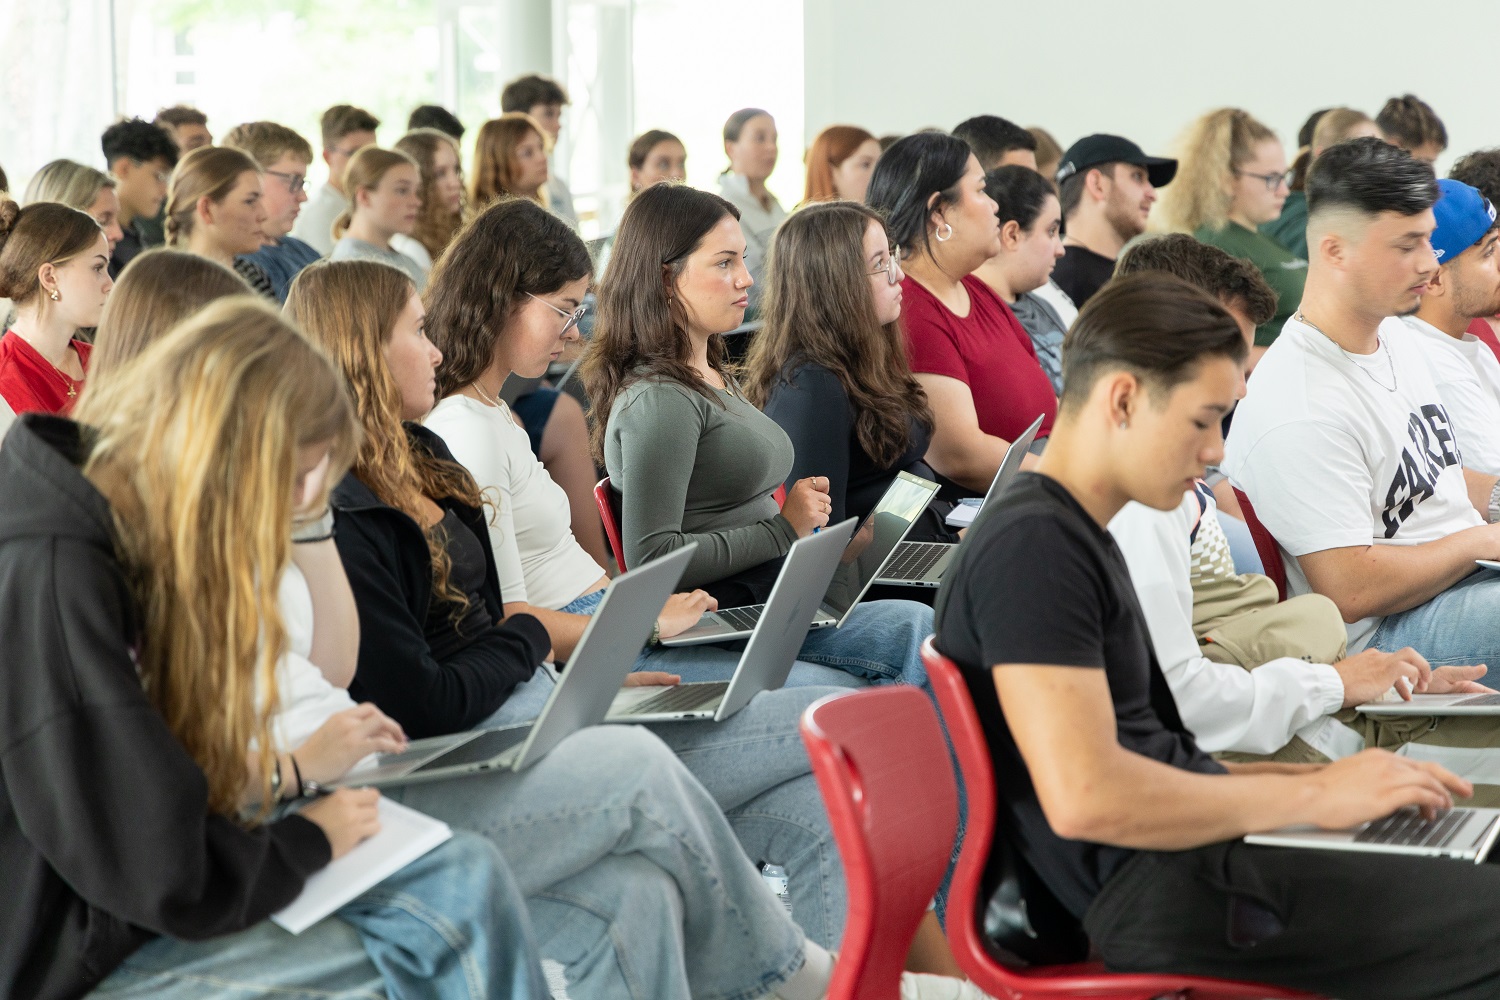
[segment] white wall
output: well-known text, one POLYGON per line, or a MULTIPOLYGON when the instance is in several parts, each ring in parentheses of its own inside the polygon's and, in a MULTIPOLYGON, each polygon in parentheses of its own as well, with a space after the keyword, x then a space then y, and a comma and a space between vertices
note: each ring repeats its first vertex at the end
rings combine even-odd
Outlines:
POLYGON ((1117 132, 1138 141, 1150 152, 1165 151, 1190 119, 1219 105, 1243 107, 1279 132, 1291 157, 1297 130, 1311 110, 1341 103, 1375 114, 1388 97, 1411 90, 1433 105, 1450 130, 1450 148, 1438 165, 1444 171, 1458 153, 1500 143, 1492 46, 1500 31, 1500 1, 1446 0, 1426 6, 1398 0, 1137 0, 805 0, 806 125, 808 138, 831 122, 858 124, 878 134, 935 126, 948 129, 972 114, 992 113, 1050 130, 1064 146, 1093 131, 1117 132))

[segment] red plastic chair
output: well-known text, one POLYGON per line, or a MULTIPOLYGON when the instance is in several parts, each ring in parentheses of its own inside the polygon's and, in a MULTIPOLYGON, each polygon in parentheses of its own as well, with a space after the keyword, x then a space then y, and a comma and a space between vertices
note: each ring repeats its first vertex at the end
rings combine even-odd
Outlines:
POLYGON ((946 871, 957 825, 957 787, 936 713, 926 695, 911 687, 886 687, 830 696, 814 703, 803 714, 801 729, 843 862, 848 889, 846 926, 828 995, 831 1000, 899 1000, 900 979, 913 937, 946 871))
MULTIPOLYGON (((996 826, 995 789, 990 753, 966 685, 955 664, 936 650, 930 636, 923 645, 922 657, 951 739, 967 793, 966 835, 949 890, 947 936, 958 964, 979 988, 1000 1000, 1031 1000, 1035 998, 1090 997, 1111 1000, 1154 1000, 1165 996, 1182 1000, 1316 1000, 1312 995, 1277 987, 1183 975, 1110 973, 1098 962, 1075 961, 1064 964, 1022 966, 1003 954, 983 928, 986 912, 1007 888, 987 898, 983 888, 996 826)), ((1025 895, 1008 897, 1015 910, 1007 924, 1017 923, 1023 937, 1037 936, 1036 923, 1047 914, 1047 904, 1062 909, 1036 881, 1025 895)))
MULTIPOLYGON (((623 543, 620 531, 622 495, 612 487, 610 477, 606 476, 595 485, 594 496, 609 546, 621 573, 627 571, 623 543)), ((785 485, 777 487, 773 495, 779 507, 784 505, 786 494, 785 485)))
POLYGON ((1232 487, 1263 565, 1264 572, 1277 586, 1280 599, 1284 601, 1288 596, 1286 571, 1280 548, 1274 537, 1258 518, 1247 495, 1238 488, 1232 487))

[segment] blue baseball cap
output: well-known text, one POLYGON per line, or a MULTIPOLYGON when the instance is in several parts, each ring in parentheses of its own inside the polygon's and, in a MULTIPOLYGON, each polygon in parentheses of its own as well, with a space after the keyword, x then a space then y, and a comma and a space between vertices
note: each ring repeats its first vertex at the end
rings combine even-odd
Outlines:
POLYGON ((1452 179, 1442 179, 1437 181, 1441 195, 1432 208, 1438 225, 1431 236, 1431 243, 1439 264, 1449 263, 1478 242, 1495 226, 1497 214, 1495 206, 1474 187, 1452 179))

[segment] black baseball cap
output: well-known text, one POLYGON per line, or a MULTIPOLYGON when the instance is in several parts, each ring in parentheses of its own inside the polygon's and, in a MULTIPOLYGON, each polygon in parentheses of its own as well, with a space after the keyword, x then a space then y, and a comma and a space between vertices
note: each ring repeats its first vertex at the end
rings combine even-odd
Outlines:
POLYGON ((1178 163, 1176 159, 1147 156, 1136 143, 1119 136, 1104 134, 1093 134, 1078 140, 1064 154, 1054 178, 1059 184, 1076 173, 1080 173, 1099 165, 1118 162, 1146 167, 1150 184, 1159 188, 1168 185, 1177 173, 1178 163))

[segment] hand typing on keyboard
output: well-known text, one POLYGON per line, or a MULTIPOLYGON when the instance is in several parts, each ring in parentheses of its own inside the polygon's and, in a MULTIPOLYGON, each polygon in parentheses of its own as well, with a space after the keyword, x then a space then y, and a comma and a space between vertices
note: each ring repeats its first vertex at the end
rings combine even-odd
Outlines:
POLYGON ((695 590, 688 593, 673 594, 668 600, 658 618, 659 638, 671 638, 696 625, 700 620, 705 612, 717 610, 717 600, 703 590, 695 590))

